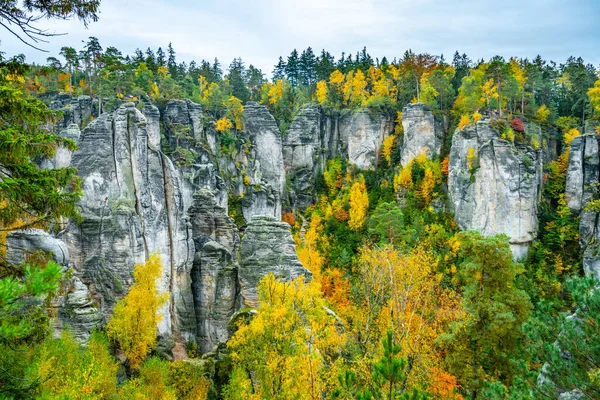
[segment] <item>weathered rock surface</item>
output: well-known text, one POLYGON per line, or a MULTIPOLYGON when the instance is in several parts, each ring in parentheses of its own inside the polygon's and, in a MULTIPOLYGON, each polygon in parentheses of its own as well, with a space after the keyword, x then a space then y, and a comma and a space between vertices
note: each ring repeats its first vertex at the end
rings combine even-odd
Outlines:
POLYGON ((440 154, 443 142, 444 136, 443 124, 434 117, 432 109, 428 105, 421 103, 411 103, 404 107, 402 113, 402 123, 404 131, 404 136, 401 155, 401 163, 404 167, 414 158, 421 154, 425 154, 430 158, 440 154))
MULTIPOLYGON (((158 252, 165 265, 160 291, 171 291, 172 303, 192 304, 191 299, 182 299, 174 284, 180 274, 189 275, 193 258, 191 236, 187 230, 178 174, 169 159, 162 155, 156 144, 160 143, 158 120, 149 120, 131 103, 126 103, 113 113, 102 115, 87 126, 83 131, 79 145, 80 149, 73 156, 72 166, 78 168, 78 174, 82 177, 84 194, 79 204, 84 221, 79 225, 72 224, 66 236, 74 266, 80 270, 83 281, 92 283, 99 298, 103 312, 108 315, 117 299, 126 293, 132 281, 133 265, 145 262, 151 254, 158 252)), ((170 332, 177 319, 172 306, 164 309, 160 329, 161 333, 170 332)))
POLYGON ((365 110, 359 110, 359 111, 348 114, 341 118, 339 125, 340 132, 339 136, 342 142, 347 144, 347 152, 349 163, 355 165, 360 169, 372 169, 376 167, 378 159, 378 152, 384 140, 393 130, 393 125, 390 120, 379 116, 375 117, 365 110))
POLYGON ((193 294, 197 325, 197 339, 199 347, 202 352, 210 351, 219 343, 225 342, 228 338, 227 324, 237 308, 239 293, 237 255, 240 239, 236 228, 226 209, 217 204, 214 193, 206 189, 199 189, 194 196, 194 204, 189 210, 191 220, 194 246, 196 251, 191 272, 191 290, 193 294))
MULTIPOLYGON (((60 297, 51 305, 56 311, 50 313, 54 317, 50 320, 55 329, 55 335, 59 336, 61 331, 68 326, 75 339, 81 342, 86 342, 91 332, 104 323, 104 316, 91 296, 89 289, 76 275, 63 288, 65 295, 60 297)), ((31 252, 40 251, 51 254, 54 261, 63 266, 64 271, 69 270, 69 254, 67 246, 64 242, 39 229, 28 229, 7 234, 7 262, 14 264, 19 264, 25 261, 26 255, 31 252)))
POLYGON ((272 188, 270 192, 268 188, 264 191, 272 193, 274 201, 263 201, 266 197, 260 197, 259 203, 255 203, 254 199, 244 202, 243 207, 244 216, 248 222, 255 215, 269 215, 281 220, 281 200, 285 187, 285 175, 283 159, 281 134, 274 118, 265 107, 256 103, 250 103, 245 106, 244 113, 245 119, 243 137, 252 145, 250 151, 245 160, 246 170, 252 185, 261 185, 272 188))
POLYGON ((245 307, 258 307, 257 292, 258 284, 263 277, 270 273, 274 274, 277 279, 291 280, 303 275, 308 280, 312 275, 300 262, 296 254, 295 244, 288 224, 267 216, 260 216, 252 219, 248 225, 240 247, 240 263, 239 276, 241 299, 245 307))
MULTIPOLYGON (((170 101, 162 113, 148 101, 140 112, 133 103, 125 103, 113 112, 103 114, 91 122, 80 132, 79 124, 72 121, 60 133, 77 141, 79 150, 43 162, 46 168, 69 166, 77 168, 82 181, 83 196, 78 205, 83 221, 79 224, 69 223, 59 240, 42 231, 15 232, 10 237, 9 255, 16 264, 23 260, 23 249, 51 251, 58 262, 72 269, 73 278, 56 304, 58 318, 54 322, 57 334, 68 325, 78 340, 86 341, 91 331, 107 321, 117 300, 126 294, 132 282, 134 265, 144 263, 153 253, 159 253, 164 264, 163 274, 158 283, 160 291, 170 293, 169 303, 160 311, 163 315, 159 328, 161 351, 168 353, 175 341, 196 340, 202 353, 209 351, 229 338, 228 323, 242 303, 242 288, 251 293, 261 277, 272 271, 286 279, 309 274, 299 262, 288 225, 279 221, 285 180, 281 136, 273 118, 263 106, 251 104, 246 109, 246 124, 240 138, 248 150, 224 155, 212 123, 208 124, 200 106, 189 101, 170 101), (251 274, 240 274, 240 239, 238 231, 227 210, 229 193, 244 194, 241 204, 249 222, 244 266, 251 274), (172 159, 164 153, 177 155, 177 147, 193 149, 192 159, 172 159), (252 180, 251 185, 239 184, 243 170, 252 180), (250 265, 261 254, 266 257, 250 265)), ((55 107, 64 108, 65 96, 55 107)))
POLYGON ((310 104, 301 110, 291 124, 286 134, 283 145, 283 153, 286 175, 289 182, 291 205, 299 209, 304 209, 313 203, 315 190, 315 177, 324 170, 324 162, 327 158, 324 133, 324 118, 320 105, 310 104))
POLYGON ((586 209, 586 205, 592 200, 598 199, 598 195, 600 172, 600 162, 598 140, 596 134, 587 134, 575 138, 571 140, 566 180, 565 200, 572 212, 580 217, 579 233, 580 237, 580 247, 584 250, 583 261, 584 272, 588 275, 593 275, 600 279, 600 248, 598 244, 600 237, 600 223, 597 212, 591 209, 586 209))
POLYGON ((51 253, 54 261, 59 264, 65 266, 69 266, 69 252, 65 243, 60 240, 55 238, 48 233, 40 229, 33 228, 29 229, 11 232, 7 236, 7 250, 6 259, 8 263, 17 265, 25 261, 28 254, 40 250, 46 253, 51 253))
POLYGON ((393 132, 393 120, 383 115, 373 114, 366 110, 360 110, 353 112, 327 112, 318 105, 314 104, 309 104, 301 110, 291 124, 285 136, 283 144, 283 152, 285 168, 288 185, 290 204, 293 208, 303 209, 314 202, 315 186, 315 179, 323 170, 328 159, 339 157, 347 159, 349 163, 361 169, 372 169, 376 167, 378 160, 378 153, 384 139, 393 132))
POLYGON ((528 148, 519 147, 510 142, 500 139, 497 131, 489 126, 488 121, 480 121, 454 133, 450 155, 448 185, 449 196, 457 224, 464 230, 474 229, 487 236, 502 234, 509 236, 512 249, 516 259, 524 257, 530 242, 537 236, 537 208, 540 172, 537 161, 538 153, 528 148))

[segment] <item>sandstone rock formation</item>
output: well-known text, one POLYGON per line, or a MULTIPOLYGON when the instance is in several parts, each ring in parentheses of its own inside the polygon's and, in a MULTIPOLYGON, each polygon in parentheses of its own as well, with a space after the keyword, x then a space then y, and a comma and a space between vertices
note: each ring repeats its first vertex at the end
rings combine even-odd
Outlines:
POLYGON ((290 226, 286 223, 275 219, 269 216, 259 216, 252 219, 248 225, 240 247, 240 260, 239 279, 241 287, 241 298, 245 307, 258 307, 257 292, 258 284, 263 277, 270 273, 274 274, 277 279, 291 280, 303 275, 307 280, 311 278, 311 273, 300 262, 296 254, 295 244, 290 231, 290 226))
POLYGON ((385 138, 390 135, 393 130, 393 125, 392 121, 384 117, 371 115, 367 110, 358 110, 358 111, 343 115, 340 119, 339 124, 339 136, 341 142, 347 145, 347 156, 349 163, 354 165, 360 169, 372 169, 376 167, 378 159, 378 152, 385 138))
POLYGON ((332 111, 326 111, 317 104, 309 104, 302 109, 294 119, 285 135, 283 146, 283 155, 290 199, 290 205, 294 208, 303 209, 314 202, 315 188, 315 178, 323 171, 327 160, 337 157, 342 157, 352 164, 361 169, 372 169, 377 166, 378 154, 384 139, 393 132, 393 121, 388 117, 364 110, 336 112, 332 111))
POLYGON ((439 155, 442 147, 444 136, 443 124, 433 116, 433 112, 428 105, 422 103, 406 104, 402 111, 402 122, 404 133, 401 156, 401 163, 404 167, 414 158, 421 154, 425 154, 430 158, 435 155, 439 155))
POLYGON ((457 223, 462 230, 474 229, 487 236, 502 234, 508 235, 515 258, 519 259, 525 256, 530 242, 536 237, 538 224, 537 213, 539 182, 541 172, 537 161, 538 153, 529 148, 523 148, 505 140, 499 139, 499 133, 489 125, 489 121, 479 121, 478 123, 468 125, 462 130, 457 130, 453 137, 449 165, 448 192, 457 223))
MULTIPOLYGON (((49 314, 59 316, 51 320, 55 330, 55 336, 59 336, 61 331, 67 325, 76 340, 83 342, 87 341, 91 332, 102 325, 104 318, 103 314, 97 307, 87 286, 83 284, 78 276, 74 276, 63 287, 64 295, 59 297, 51 306, 55 309, 49 314)), ((67 272, 70 268, 68 247, 64 242, 39 229, 28 229, 20 231, 12 232, 7 235, 7 261, 15 265, 25 261, 26 255, 31 252, 40 251, 51 254, 54 261, 63 266, 63 271, 67 272)))
POLYGON ((575 138, 571 141, 566 180, 565 199, 572 212, 580 216, 580 224, 579 229, 581 246, 584 251, 583 262, 584 271, 588 275, 593 275, 600 279, 600 259, 598 241, 600 237, 600 222, 598 218, 598 212, 592 209, 586 209, 586 205, 593 199, 598 199, 598 194, 600 171, 600 158, 598 152, 598 139, 596 134, 586 134, 575 138))
MULTIPOLYGON (((258 279, 271 271, 286 279, 309 274, 298 261, 289 226, 281 221, 281 199, 285 183, 281 137, 274 119, 263 106, 250 103, 246 109, 245 127, 239 138, 248 150, 227 154, 221 151, 220 139, 199 105, 189 101, 170 101, 162 113, 147 101, 140 111, 134 103, 123 103, 115 112, 105 113, 93 120, 80 132, 84 117, 70 116, 66 127, 56 126, 56 130, 78 142, 79 150, 42 161, 45 168, 69 166, 77 168, 82 181, 83 195, 78 205, 82 219, 81 223, 72 222, 56 238, 45 232, 35 230, 12 233, 9 244, 9 255, 15 263, 23 261, 23 250, 41 250, 52 252, 57 261, 71 270, 73 278, 56 304, 58 318, 53 322, 59 333, 67 324, 78 340, 86 341, 91 331, 105 322, 118 299, 125 295, 132 282, 134 265, 144 263, 151 254, 158 253, 165 266, 158 290, 170 293, 169 303, 161 310, 163 316, 159 328, 162 347, 177 341, 195 340, 203 353, 228 340, 228 322, 243 303, 242 293, 255 291, 258 279), (242 204, 249 224, 242 257, 238 229, 228 214, 228 193, 244 194, 242 204), (193 158, 179 159, 177 150, 182 147, 190 150, 193 158), (253 179, 251 185, 239 184, 244 173, 253 179), (242 260, 246 273, 241 274, 238 260, 242 260)), ((64 100, 64 104, 91 104, 86 99, 64 100)), ((69 113, 78 108, 65 108, 69 113)), ((62 102, 54 107, 65 107, 62 102)))

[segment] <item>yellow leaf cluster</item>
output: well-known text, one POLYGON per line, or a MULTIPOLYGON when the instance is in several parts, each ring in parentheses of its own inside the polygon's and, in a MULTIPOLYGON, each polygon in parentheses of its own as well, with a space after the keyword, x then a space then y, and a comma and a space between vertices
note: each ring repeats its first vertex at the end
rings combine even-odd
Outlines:
MULTIPOLYGON (((365 338, 373 338, 365 343, 367 353, 372 356, 381 352, 376 340, 389 330, 394 331, 394 338, 402 349, 402 356, 414 360, 413 371, 410 375, 407 383, 409 387, 431 384, 437 378, 431 369, 442 364, 441 356, 436 344, 436 338, 448 331, 452 322, 461 318, 464 313, 460 305, 460 297, 453 290, 444 288, 437 274, 438 262, 433 254, 421 246, 414 249, 409 254, 402 254, 391 245, 380 248, 365 246, 361 249, 357 273, 361 278, 357 284, 359 294, 356 299, 356 305, 361 311, 356 317, 353 334, 365 338)), ((358 365, 364 365, 365 360, 357 360, 358 365)))
POLYGON ((363 227, 365 220, 367 211, 369 204, 369 200, 366 186, 363 175, 360 175, 359 179, 353 184, 350 190, 350 207, 348 224, 351 230, 358 231, 363 227))
POLYGON ((564 141, 567 146, 569 146, 571 142, 574 138, 579 136, 581 135, 578 129, 574 128, 573 128, 564 134, 564 141))
POLYGON ((417 194, 418 197, 422 198, 426 205, 427 205, 431 202, 434 188, 436 183, 436 178, 433 172, 430 168, 426 168, 424 172, 424 176, 417 194))
POLYGON ((327 100, 328 92, 327 83, 324 81, 319 81, 316 86, 315 97, 317 100, 319 104, 325 104, 327 100))
POLYGON ((399 171, 399 173, 394 176, 394 190, 397 192, 400 186, 406 189, 412 189, 413 182, 412 177, 412 160, 410 163, 399 171))
POLYGON ((334 363, 345 341, 345 336, 336 329, 336 319, 326 311, 324 300, 317 285, 305 282, 302 276, 290 282, 280 282, 270 273, 260 283, 258 288, 259 306, 256 314, 248 324, 241 326, 227 344, 236 371, 226 391, 225 399, 312 399, 323 398, 330 388, 328 382, 334 382, 337 375, 334 363))
POLYGON ((282 79, 278 79, 269 87, 268 94, 269 103, 272 105, 277 104, 283 98, 284 94, 284 82, 282 79))
POLYGON ((467 166, 468 170, 472 170, 476 161, 477 157, 477 155, 475 149, 476 148, 471 147, 468 149, 467 156, 467 166))
POLYGON ((397 135, 403 135, 404 133, 402 122, 402 112, 398 110, 396 120, 394 121, 395 123, 394 134, 397 135))
POLYGON ((138 367, 156 344, 157 325, 163 317, 158 311, 166 302, 168 298, 168 293, 159 294, 156 283, 162 273, 163 265, 158 254, 153 254, 144 265, 138 263, 134 268, 134 283, 125 297, 116 304, 113 315, 106 326, 106 331, 108 336, 119 343, 120 348, 126 353, 128 363, 133 369, 138 367))
POLYGON ((168 74, 168 68, 165 66, 159 66, 157 71, 158 75, 162 78, 165 78, 168 74))
POLYGON ((160 96, 160 92, 158 86, 155 82, 152 82, 150 86, 150 89, 149 94, 152 99, 158 99, 160 96))
POLYGON ((595 112, 600 115, 600 79, 595 82, 594 87, 590 88, 587 93, 588 96, 590 100, 590 102, 594 108, 595 112))
POLYGON ((542 123, 546 122, 550 114, 550 109, 549 111, 548 107, 544 104, 537 109, 536 114, 536 118, 538 122, 542 123))
POLYGON ((228 111, 233 119, 235 127, 239 132, 243 127, 244 107, 241 100, 234 96, 230 96, 226 102, 226 106, 228 111))
POLYGON ((391 165, 392 160, 391 158, 392 152, 394 148, 396 140, 396 135, 390 135, 384 139, 382 146, 381 154, 389 165, 391 165))
POLYGON ((467 125, 471 123, 471 121, 468 115, 464 115, 462 116, 461 117, 458 125, 458 129, 461 130, 467 125))
POLYGON ((473 118, 473 122, 476 123, 480 120, 481 120, 482 116, 479 112, 476 111, 473 115, 472 118, 473 118))
POLYGON ((215 129, 219 132, 223 132, 233 128, 233 123, 228 118, 224 117, 214 122, 215 126, 215 129))

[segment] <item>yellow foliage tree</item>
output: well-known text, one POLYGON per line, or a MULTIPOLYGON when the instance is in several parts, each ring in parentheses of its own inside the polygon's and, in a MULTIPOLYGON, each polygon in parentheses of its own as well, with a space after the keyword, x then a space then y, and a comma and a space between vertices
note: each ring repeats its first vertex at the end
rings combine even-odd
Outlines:
POLYGON ((479 112, 476 111, 473 115, 472 118, 473 116, 473 122, 476 123, 480 120, 481 120, 482 116, 479 112))
POLYGON ((346 77, 346 81, 343 88, 344 92, 344 99, 349 106, 358 107, 364 106, 366 101, 367 93, 366 91, 367 83, 364 73, 360 70, 354 71, 350 71, 346 77))
POLYGON ((234 372, 225 393, 225 399, 282 399, 322 399, 331 388, 337 376, 335 362, 345 341, 345 336, 336 330, 336 319, 326 311, 324 300, 317 285, 305 282, 302 276, 290 282, 280 282, 270 273, 260 283, 258 288, 259 306, 256 314, 249 323, 240 325, 237 331, 228 342, 228 347, 234 367, 234 372))
POLYGON ((444 287, 437 273, 438 261, 433 253, 420 246, 414 249, 409 254, 402 254, 392 246, 381 247, 364 246, 360 251, 357 273, 361 278, 357 283, 357 293, 355 306, 362 311, 357 315, 352 328, 352 334, 360 337, 364 347, 364 358, 356 361, 358 372, 368 380, 369 362, 380 354, 379 340, 390 330, 394 333, 394 340, 401 346, 401 355, 407 358, 412 367, 406 383, 408 388, 427 389, 437 378, 438 369, 442 363, 442 353, 436 341, 438 337, 448 331, 451 323, 464 316, 460 303, 460 296, 454 291, 444 287))
POLYGON ((536 120, 541 123, 542 123, 546 122, 550 114, 550 109, 549 111, 548 107, 544 104, 537 109, 536 114, 536 120))
POLYGON ((404 133, 404 131, 402 123, 402 112, 398 110, 396 120, 394 121, 395 123, 394 134, 397 135, 403 135, 404 133))
POLYGON ((458 125, 458 129, 461 130, 467 125, 471 123, 471 121, 468 115, 464 115, 462 116, 461 117, 458 125))
POLYGON ((159 98, 160 97, 160 93, 158 85, 154 82, 153 81, 150 85, 149 95, 151 98, 155 100, 159 98))
POLYGON ((367 211, 369 204, 369 200, 366 186, 363 175, 360 175, 358 180, 353 184, 350 190, 350 207, 348 224, 351 230, 358 231, 363 227, 365 220, 367 211))
POLYGON ((470 170, 472 170, 475 164, 477 157, 477 155, 475 149, 476 148, 470 147, 467 152, 467 168, 470 170))
POLYGON ((99 398, 111 398, 117 393, 117 381, 116 377, 118 364, 111 356, 106 338, 100 333, 93 334, 86 348, 82 348, 68 332, 64 332, 60 339, 49 338, 43 343, 39 352, 36 368, 41 383, 37 398, 62 398, 66 399, 99 398))
POLYGON ((391 160, 392 152, 393 151, 396 141, 396 135, 390 135, 384 139, 382 146, 382 149, 381 153, 384 158, 388 164, 389 165, 391 165, 392 159, 391 160))
POLYGON ((327 100, 328 92, 327 83, 324 81, 318 81, 316 85, 315 97, 317 100, 319 104, 325 104, 327 100))
POLYGON ((597 114, 600 115, 600 79, 599 79, 595 82, 594 87, 593 87, 588 90, 587 94, 594 109, 597 114))
POLYGON ((400 186, 406 189, 412 189, 413 184, 412 175, 412 166, 413 160, 411 160, 406 166, 399 171, 399 173, 394 176, 394 190, 397 192, 400 186))
POLYGON ((431 202, 434 188, 436 183, 436 178, 431 168, 426 168, 424 172, 424 176, 416 195, 422 199, 427 206, 431 202))
POLYGON ((167 77, 168 73, 168 68, 165 66, 159 66, 157 72, 159 76, 159 77, 163 78, 167 77))
POLYGON ((127 363, 132 368, 138 368, 147 355, 156 346, 157 325, 163 317, 158 311, 166 302, 168 298, 168 293, 159 294, 156 283, 162 272, 163 266, 159 255, 153 254, 144 265, 138 263, 134 268, 134 283, 125 297, 116 304, 113 315, 106 326, 106 330, 108 337, 116 341, 127 356, 127 363))
POLYGON ((497 98, 498 94, 497 87, 493 78, 491 78, 483 83, 482 88, 482 96, 481 100, 485 106, 490 107, 490 101, 497 98))
POLYGON ((243 112, 245 107, 242 105, 242 101, 234 96, 230 96, 225 105, 230 115, 234 122, 235 127, 238 131, 242 130, 243 126, 243 120, 244 116, 243 112))
POLYGON ((219 132, 223 132, 233 128, 233 124, 228 118, 224 117, 214 122, 215 126, 215 129, 219 132))
POLYGON ((578 129, 574 128, 572 128, 564 134, 564 141, 567 146, 569 146, 572 140, 576 137, 581 135, 578 129))
POLYGON ((284 81, 281 79, 277 79, 274 83, 274 84, 269 87, 268 94, 269 103, 272 105, 276 104, 283 98, 284 94, 284 81))
POLYGON ((319 252, 318 247, 327 247, 327 241, 324 233, 324 229, 322 217, 317 212, 313 212, 310 224, 304 236, 304 242, 299 244, 297 247, 297 252, 300 262, 310 271, 317 282, 320 280, 321 273, 322 269, 325 264, 325 258, 319 252))

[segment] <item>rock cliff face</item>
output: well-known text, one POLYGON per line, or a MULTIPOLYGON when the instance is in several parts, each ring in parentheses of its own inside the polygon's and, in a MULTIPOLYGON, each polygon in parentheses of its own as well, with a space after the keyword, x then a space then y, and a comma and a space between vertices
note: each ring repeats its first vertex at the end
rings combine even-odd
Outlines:
POLYGON ((600 237, 600 222, 598 212, 592 209, 585 209, 591 200, 598 199, 598 194, 600 170, 600 158, 598 152, 598 139, 596 134, 591 133, 574 138, 570 145, 566 184, 565 198, 569 207, 573 213, 580 215, 580 246, 584 250, 583 263, 585 274, 593 275, 600 279, 600 248, 598 244, 600 237))
POLYGON ((421 154, 425 154, 430 158, 435 155, 440 155, 444 137, 444 131, 442 122, 436 119, 430 107, 423 103, 407 104, 403 109, 402 114, 402 123, 404 131, 404 137, 401 155, 401 164, 406 165, 414 158, 421 154))
POLYGON ((288 187, 289 202, 292 208, 303 209, 314 202, 315 188, 315 179, 323 170, 327 161, 332 158, 341 157, 361 169, 372 169, 377 166, 378 154, 384 139, 393 132, 393 121, 386 116, 369 113, 366 109, 353 112, 340 112, 326 111, 318 105, 310 104, 301 110, 291 124, 285 135, 283 146, 283 154, 286 176, 289 183, 288 187))
POLYGON ((241 244, 240 255, 240 268, 239 273, 241 288, 241 297, 244 305, 248 307, 258 307, 257 290, 258 284, 263 277, 270 273, 274 274, 276 278, 289 281, 303 275, 307 280, 311 278, 311 274, 300 262, 297 257, 295 246, 288 224, 275 219, 269 216, 260 216, 252 219, 247 228, 241 244))
POLYGON ((515 258, 519 259, 525 256, 529 244, 537 235, 537 209, 540 173, 537 158, 539 153, 527 148, 521 148, 508 141, 499 139, 499 133, 489 125, 488 121, 480 121, 455 132, 452 142, 449 166, 448 190, 456 221, 460 228, 464 230, 475 229, 485 235, 506 234, 509 238, 515 258))
MULTIPOLYGON (((227 325, 234 313, 244 304, 257 304, 246 300, 261 277, 271 272, 284 279, 309 274, 298 261, 289 226, 281 221, 281 199, 285 183, 281 137, 274 119, 263 106, 248 104, 245 125, 240 139, 248 150, 225 155, 221 150, 220 139, 200 106, 189 101, 169 101, 162 113, 148 102, 141 111, 132 103, 125 103, 113 112, 103 114, 91 122, 80 132, 87 114, 76 118, 70 114, 81 115, 81 107, 64 108, 69 115, 64 126, 59 124, 54 129, 78 142, 79 149, 72 154, 68 151, 42 163, 45 168, 68 166, 76 167, 82 180, 83 196, 78 205, 83 221, 79 224, 71 222, 57 239, 44 232, 33 230, 13 233, 9 239, 9 255, 15 263, 22 261, 25 251, 40 249, 54 254, 55 259, 74 275, 65 293, 55 305, 58 317, 54 322, 58 332, 68 324, 78 340, 85 341, 92 330, 105 322, 117 300, 126 294, 133 281, 133 265, 144 263, 151 254, 158 253, 164 264, 163 274, 158 283, 160 291, 170 293, 170 300, 163 310, 159 333, 166 343, 172 339, 181 341, 196 340, 201 351, 207 352, 228 339, 227 325), (228 214, 228 193, 244 194, 242 205, 249 224, 241 252, 238 229, 228 214), (182 159, 179 148, 191 149, 192 156, 182 159), (240 184, 240 178, 245 175, 251 178, 251 185, 240 184)), ((91 109, 90 99, 77 99, 77 103, 91 109)), ((64 107, 63 102, 53 107, 64 107)))

